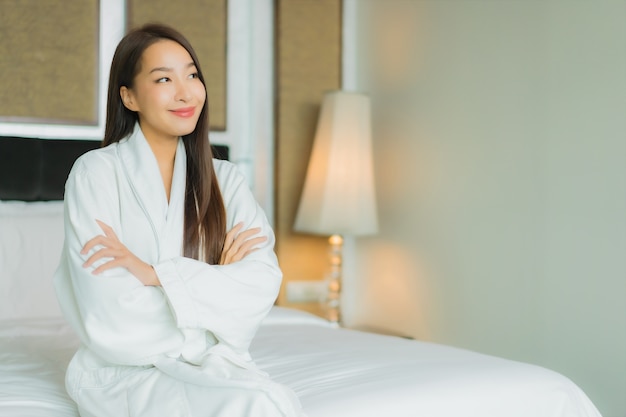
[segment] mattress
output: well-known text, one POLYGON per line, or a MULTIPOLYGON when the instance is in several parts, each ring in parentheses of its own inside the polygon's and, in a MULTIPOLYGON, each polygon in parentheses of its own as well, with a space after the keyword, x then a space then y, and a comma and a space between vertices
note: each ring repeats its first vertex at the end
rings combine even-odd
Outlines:
POLYGON ((65 370, 78 345, 78 339, 62 318, 46 320, 28 319, 0 321, 0 417, 62 417, 79 416, 76 407, 65 391, 64 380, 65 370))
MULTIPOLYGON (((256 363, 276 381, 290 386, 298 394, 308 417, 430 416, 463 417, 467 416, 494 417, 597 417, 599 413, 583 392, 566 377, 544 368, 441 345, 332 327, 318 317, 295 310, 275 306, 262 325, 251 347, 251 353, 256 363)), ((45 320, 27 319, 0 321, 0 416, 21 417, 69 417, 78 415, 64 388, 64 371, 78 344, 77 338, 62 318, 45 320)))

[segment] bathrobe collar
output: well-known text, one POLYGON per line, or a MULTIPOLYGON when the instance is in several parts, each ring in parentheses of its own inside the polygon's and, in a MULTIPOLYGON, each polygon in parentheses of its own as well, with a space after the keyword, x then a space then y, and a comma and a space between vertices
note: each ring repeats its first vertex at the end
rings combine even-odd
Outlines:
POLYGON ((157 161, 138 123, 136 123, 132 134, 119 142, 119 154, 121 163, 128 174, 128 179, 140 204, 153 224, 157 239, 174 226, 183 220, 186 177, 186 154, 183 139, 179 138, 176 152, 170 199, 168 204, 164 186, 157 161))

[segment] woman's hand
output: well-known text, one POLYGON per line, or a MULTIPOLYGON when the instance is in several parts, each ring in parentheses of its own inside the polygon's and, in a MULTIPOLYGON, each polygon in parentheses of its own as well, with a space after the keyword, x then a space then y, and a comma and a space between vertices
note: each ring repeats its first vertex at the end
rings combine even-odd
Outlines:
POLYGON ((256 246, 267 240, 267 236, 262 236, 252 237, 262 231, 259 227, 249 229, 240 233, 240 231, 243 227, 243 223, 241 222, 236 225, 227 233, 222 253, 219 264, 222 265, 230 264, 238 261, 242 259, 250 253, 258 249, 256 246))
POLYGON ((105 235, 99 235, 88 241, 82 249, 81 254, 85 255, 97 245, 103 246, 87 259, 83 266, 85 268, 91 266, 97 261, 103 258, 114 258, 96 267, 92 274, 99 274, 107 270, 117 267, 124 267, 137 278, 146 286, 156 286, 160 285, 157 275, 152 266, 144 262, 127 249, 121 242, 111 227, 101 221, 95 220, 103 231, 105 235))

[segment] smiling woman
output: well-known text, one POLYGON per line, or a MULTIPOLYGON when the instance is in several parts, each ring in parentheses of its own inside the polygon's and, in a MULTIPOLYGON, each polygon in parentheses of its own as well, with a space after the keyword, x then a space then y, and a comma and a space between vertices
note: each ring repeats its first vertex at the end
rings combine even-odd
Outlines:
POLYGON ((144 135, 153 149, 170 144, 169 149, 176 149, 170 145, 180 136, 188 134, 193 131, 206 99, 206 93, 203 83, 199 78, 197 68, 188 51, 175 41, 163 40, 150 45, 144 52, 139 65, 140 69, 132 81, 132 86, 120 86, 120 93, 125 107, 138 114, 138 118, 144 135))
POLYGON ((188 51, 175 41, 160 40, 146 48, 139 63, 139 70, 129 86, 124 85, 120 86, 120 95, 126 108, 136 113, 144 136, 156 156, 168 201, 170 197, 175 154, 178 137, 191 133, 195 127, 206 99, 206 91, 203 83, 199 78, 195 63, 188 51))
POLYGON ((65 207, 65 240, 61 261, 53 279, 63 313, 82 343, 67 369, 67 389, 83 416, 147 415, 242 416, 302 416, 299 402, 290 389, 274 382, 252 362, 247 348, 277 296, 282 276, 274 251, 274 234, 265 215, 235 165, 213 159, 208 139, 208 108, 204 79, 196 54, 186 38, 172 28, 161 25, 146 25, 127 34, 116 48, 110 74, 104 147, 81 156, 73 167, 66 184, 65 207))

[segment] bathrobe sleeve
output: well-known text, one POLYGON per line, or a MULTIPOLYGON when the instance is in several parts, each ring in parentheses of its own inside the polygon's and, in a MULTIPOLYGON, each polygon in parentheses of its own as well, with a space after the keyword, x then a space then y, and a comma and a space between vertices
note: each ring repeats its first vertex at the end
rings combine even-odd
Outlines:
POLYGON ((245 229, 261 227, 260 235, 266 236, 267 240, 254 251, 238 262, 227 265, 212 265, 188 258, 178 257, 158 263, 154 267, 175 313, 176 323, 179 328, 196 328, 210 330, 220 342, 227 345, 238 353, 245 353, 260 323, 272 306, 278 294, 282 276, 273 248, 275 240, 274 234, 263 211, 254 198, 243 176, 234 165, 220 160, 216 170, 225 204, 229 229, 242 221, 245 229))

